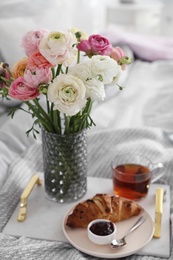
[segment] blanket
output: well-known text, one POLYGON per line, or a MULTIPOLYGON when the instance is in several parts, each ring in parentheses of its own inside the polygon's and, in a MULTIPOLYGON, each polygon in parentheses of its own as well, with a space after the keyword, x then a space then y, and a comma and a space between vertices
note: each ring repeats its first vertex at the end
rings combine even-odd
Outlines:
MULTIPOLYGON (((173 177, 172 173, 173 169, 173 151, 172 144, 166 134, 160 129, 147 127, 141 129, 107 130, 96 133, 88 133, 88 176, 102 177, 111 178, 110 166, 110 162, 117 154, 125 152, 140 153, 150 158, 155 162, 162 161, 165 168, 164 182, 169 183, 171 188, 171 218, 173 213, 173 197, 172 195, 173 189, 172 185, 173 181, 173 177)), ((90 259, 98 259, 95 257, 89 256, 79 251, 68 243, 64 242, 53 242, 37 240, 24 237, 18 239, 0 233, 0 259, 6 259, 10 260, 14 259, 29 260, 37 259, 41 260, 68 259, 81 259, 85 260, 90 259)), ((27 183, 35 171, 42 171, 41 141, 34 144, 25 152, 14 161, 9 168, 9 177, 0 193, 0 230, 2 231, 4 227, 14 210, 19 201, 20 196, 27 183)), ((161 259, 157 257, 132 255, 125 258, 130 260, 161 259)), ((169 259, 172 259, 172 252, 171 255, 169 259)))

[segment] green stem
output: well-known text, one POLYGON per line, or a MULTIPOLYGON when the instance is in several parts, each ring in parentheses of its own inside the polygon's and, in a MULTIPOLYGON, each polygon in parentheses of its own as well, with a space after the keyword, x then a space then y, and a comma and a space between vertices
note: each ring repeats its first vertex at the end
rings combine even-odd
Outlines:
POLYGON ((68 116, 64 116, 65 120, 65 134, 69 134, 70 130, 69 123, 70 125, 70 117, 68 116))
POLYGON ((50 109, 50 117, 53 122, 53 108, 54 104, 52 103, 51 102, 50 109))
POLYGON ((55 76, 59 75, 62 67, 62 64, 59 64, 57 68, 57 70, 55 76))
POLYGON ((58 110, 54 110, 53 113, 53 120, 54 126, 56 130, 57 133, 60 134, 61 134, 61 126, 60 121, 61 123, 60 118, 60 114, 58 110))
POLYGON ((51 131, 50 130, 45 123, 45 121, 43 117, 39 114, 37 110, 29 101, 25 101, 24 103, 30 108, 28 109, 31 109, 38 119, 39 121, 42 125, 47 131, 51 131))
POLYGON ((37 117, 39 121, 47 131, 51 132, 55 132, 55 130, 53 125, 48 115, 43 109, 38 102, 38 100, 34 99, 36 100, 33 100, 36 105, 36 107, 28 101, 25 101, 25 102, 28 106, 34 113, 36 117, 37 117))
POLYGON ((1 81, 2 80, 9 85, 11 84, 11 81, 2 76, 0 76, 1 81))
POLYGON ((88 101, 88 105, 87 114, 89 115, 91 111, 93 102, 89 97, 88 101))
POLYGON ((34 99, 33 101, 38 109, 38 110, 47 121, 51 124, 53 124, 49 116, 42 107, 39 103, 37 99, 34 99))
POLYGON ((56 78, 55 77, 55 72, 54 68, 51 68, 52 74, 52 79, 56 78))
POLYGON ((50 116, 51 120, 53 123, 55 130, 56 128, 56 133, 61 134, 61 123, 60 112, 57 110, 53 110, 54 105, 52 102, 50 106, 50 104, 47 99, 47 107, 48 113, 50 116))
POLYGON ((66 67, 66 74, 68 74, 69 67, 66 67))
POLYGON ((10 74, 11 83, 14 79, 13 74, 9 68, 9 67, 6 68, 10 74))
POLYGON ((80 63, 80 51, 78 49, 77 56, 77 64, 80 63))
POLYGON ((47 99, 47 95, 46 97, 47 109, 48 114, 50 114, 50 112, 49 101, 47 99))
POLYGON ((89 126, 86 124, 85 126, 85 121, 86 123, 87 119, 90 115, 90 114, 92 107, 92 103, 93 103, 91 99, 89 98, 85 108, 83 114, 81 122, 79 126, 79 129, 77 130, 82 130, 83 128, 89 126))

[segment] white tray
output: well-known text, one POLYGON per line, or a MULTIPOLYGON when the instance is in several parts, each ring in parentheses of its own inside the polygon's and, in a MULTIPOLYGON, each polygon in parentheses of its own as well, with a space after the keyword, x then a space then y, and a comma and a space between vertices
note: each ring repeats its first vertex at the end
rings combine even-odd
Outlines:
MULTIPOLYGON (((15 210, 4 229, 2 233, 10 235, 17 237, 23 236, 32 238, 48 240, 53 241, 67 241, 63 233, 62 227, 62 223, 65 213, 75 204, 79 202, 63 204, 55 203, 49 200, 45 197, 44 190, 44 186, 35 186, 32 192, 29 197, 28 201, 27 214, 26 218, 24 222, 18 222, 17 218, 19 211, 19 204, 15 210)), ((152 184, 150 188, 149 193, 146 198, 139 201, 138 202, 141 206, 145 208, 154 220, 155 200, 155 193, 156 187, 163 187, 166 192, 164 202, 163 208, 162 227, 162 233, 160 239, 153 238, 143 249, 138 252, 138 254, 143 255, 150 255, 164 257, 169 257, 170 253, 170 190, 168 185, 152 184)), ((88 177, 88 189, 86 195, 81 199, 84 200, 90 198, 97 193, 104 193, 113 194, 112 183, 111 179, 102 178, 98 178, 88 177)), ((42 173, 39 175, 42 176, 42 173)))

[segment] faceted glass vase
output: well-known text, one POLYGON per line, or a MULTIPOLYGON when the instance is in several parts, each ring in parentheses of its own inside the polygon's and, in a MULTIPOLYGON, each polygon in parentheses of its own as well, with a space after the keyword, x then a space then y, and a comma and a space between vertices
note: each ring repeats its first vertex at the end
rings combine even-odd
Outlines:
POLYGON ((60 135, 51 133, 46 131, 42 128, 42 144, 43 160, 44 178, 45 192, 47 197, 53 201, 62 203, 75 201, 83 197, 87 190, 87 137, 85 129, 77 133, 65 135, 60 135))

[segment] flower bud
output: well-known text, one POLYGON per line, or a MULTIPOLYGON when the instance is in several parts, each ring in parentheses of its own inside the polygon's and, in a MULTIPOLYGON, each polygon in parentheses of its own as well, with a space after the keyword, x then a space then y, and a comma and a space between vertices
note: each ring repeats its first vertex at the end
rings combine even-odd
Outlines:
POLYGON ((47 94, 48 84, 40 84, 39 87, 39 93, 42 94, 40 93, 44 94, 47 94))
POLYGON ((132 59, 130 57, 126 56, 125 56, 121 58, 120 58, 118 62, 119 62, 120 65, 127 64, 131 64, 132 63, 132 59))

